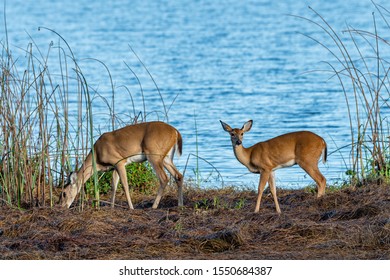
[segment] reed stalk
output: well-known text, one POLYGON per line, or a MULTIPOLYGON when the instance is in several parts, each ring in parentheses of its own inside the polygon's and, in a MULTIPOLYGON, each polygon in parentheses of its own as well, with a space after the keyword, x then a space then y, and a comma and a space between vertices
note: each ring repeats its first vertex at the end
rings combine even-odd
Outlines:
MULTIPOLYGON (((40 32, 50 32, 58 39, 58 43, 49 42, 47 50, 43 53, 30 35, 31 43, 25 48, 10 49, 7 35, 4 42, 0 42, 1 53, 0 66, 0 205, 23 208, 38 206, 52 206, 56 204, 64 182, 71 172, 80 168, 87 154, 100 134, 96 125, 94 111, 94 102, 107 107, 109 125, 105 130, 114 130, 119 120, 122 126, 136 122, 139 115, 136 114, 135 103, 128 86, 122 86, 129 94, 133 108, 133 115, 126 113, 126 120, 120 120, 119 115, 115 110, 115 90, 112 76, 108 68, 102 61, 91 58, 87 59, 101 64, 106 69, 112 93, 106 98, 92 88, 81 68, 80 63, 84 60, 78 60, 67 41, 55 31, 45 27, 39 27, 40 32)), ((87 202, 86 198, 91 194, 95 206, 99 206, 100 193, 99 178, 96 172, 93 178, 93 193, 85 193, 82 187, 79 204, 81 211, 87 202)), ((147 112, 141 81, 139 81, 140 91, 143 102, 142 122, 146 118, 147 112)), ((163 101, 164 116, 167 120, 167 110, 163 101)), ((162 100, 162 93, 158 89, 158 94, 162 100)), ((130 66, 125 65, 137 76, 130 66)), ((7 26, 5 21, 5 33, 7 34, 7 26)), ((152 78, 151 73, 147 70, 148 74, 152 78)), ((146 67, 137 57, 145 69, 146 67)))
MULTIPOLYGON (((351 143, 350 148, 350 162, 347 173, 350 177, 352 186, 359 185, 370 179, 378 180, 380 178, 389 181, 390 160, 389 139, 389 120, 386 116, 390 110, 388 99, 390 95, 389 79, 390 63, 386 56, 390 49, 390 43, 379 35, 376 15, 372 12, 373 22, 373 31, 360 30, 348 25, 342 33, 338 34, 325 18, 316 11, 310 8, 316 19, 310 19, 298 16, 298 18, 305 20, 321 29, 326 36, 319 39, 310 36, 306 36, 319 44, 330 54, 333 59, 325 62, 332 76, 337 78, 346 102, 348 118, 349 118, 351 143)), ((384 23, 385 31, 390 29, 387 19, 390 14, 386 9, 372 2, 384 23)))

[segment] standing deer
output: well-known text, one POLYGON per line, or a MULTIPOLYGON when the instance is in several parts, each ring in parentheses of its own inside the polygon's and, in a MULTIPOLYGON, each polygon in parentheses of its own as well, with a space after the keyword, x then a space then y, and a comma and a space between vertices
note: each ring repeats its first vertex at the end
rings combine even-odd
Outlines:
POLYGON ((255 213, 259 212, 262 195, 267 182, 268 182, 273 197, 277 213, 281 213, 276 194, 275 177, 274 171, 280 168, 288 167, 297 164, 311 176, 317 184, 318 188, 317 198, 325 195, 326 180, 318 168, 318 162, 321 156, 325 164, 327 156, 327 145, 323 138, 309 131, 301 131, 284 134, 263 142, 260 142, 248 148, 244 148, 242 144, 244 133, 249 132, 254 121, 250 120, 245 123, 241 129, 236 128, 232 129, 228 124, 220 121, 224 130, 230 134, 234 153, 238 161, 247 167, 251 173, 260 173, 260 178, 258 188, 258 195, 255 209, 255 213))
POLYGON ((161 122, 146 122, 141 124, 130 125, 114 131, 102 134, 95 143, 92 151, 87 156, 81 168, 70 176, 70 182, 65 186, 60 198, 60 204, 64 207, 69 208, 85 182, 92 176, 94 171, 106 171, 114 168, 112 179, 112 187, 111 206, 114 207, 116 189, 120 178, 125 192, 129 208, 134 210, 130 195, 125 166, 130 163, 137 162, 149 161, 159 179, 160 185, 152 208, 157 208, 165 188, 168 182, 168 177, 164 170, 164 167, 174 178, 178 187, 178 205, 183 207, 183 195, 182 191, 183 177, 172 162, 173 158, 176 151, 180 156, 182 152, 182 137, 178 130, 168 124, 161 122), (94 164, 93 159, 95 162, 95 169, 94 164))

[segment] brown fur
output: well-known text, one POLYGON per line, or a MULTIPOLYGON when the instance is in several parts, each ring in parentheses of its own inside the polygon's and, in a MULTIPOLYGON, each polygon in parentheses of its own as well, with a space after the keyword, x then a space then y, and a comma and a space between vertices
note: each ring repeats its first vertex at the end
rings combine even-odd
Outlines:
POLYGON ((293 132, 278 136, 263 142, 260 142, 248 148, 243 147, 242 142, 244 133, 249 131, 253 125, 251 119, 240 129, 231 127, 225 123, 221 122, 223 129, 230 133, 233 148, 236 158, 253 173, 260 173, 260 179, 258 189, 258 197, 255 212, 259 212, 260 205, 262 194, 267 183, 268 182, 276 207, 277 212, 281 213, 276 194, 275 177, 273 172, 277 169, 287 167, 297 164, 309 174, 318 185, 318 198, 325 194, 326 179, 321 173, 318 168, 318 161, 322 155, 325 164, 327 154, 327 145, 323 138, 309 131, 303 131, 293 132))
POLYGON ((77 173, 71 175, 70 182, 65 188, 60 198, 62 206, 70 206, 83 185, 92 175, 94 171, 105 171, 114 167, 112 186, 112 197, 111 202, 114 206, 116 188, 120 178, 125 191, 130 210, 134 208, 133 207, 130 196, 125 167, 129 162, 140 162, 148 160, 157 174, 160 182, 160 186, 153 208, 157 208, 164 189, 168 182, 168 178, 164 170, 165 167, 177 182, 179 194, 179 205, 183 205, 182 190, 182 182, 183 176, 177 169, 172 161, 175 151, 180 155, 182 151, 182 138, 178 130, 168 124, 161 122, 148 122, 128 126, 102 134, 95 143, 92 151, 88 154, 82 166, 77 173))

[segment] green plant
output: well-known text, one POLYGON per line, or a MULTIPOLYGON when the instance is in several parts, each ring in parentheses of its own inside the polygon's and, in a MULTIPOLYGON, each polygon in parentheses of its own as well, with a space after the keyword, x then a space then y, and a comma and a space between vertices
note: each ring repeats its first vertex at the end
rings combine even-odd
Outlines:
POLYGON ((175 223, 174 230, 175 230, 177 234, 179 234, 184 230, 184 226, 181 218, 175 223))
POLYGON ((213 199, 213 208, 216 209, 220 208, 221 204, 221 200, 220 197, 216 196, 214 196, 213 199))
POLYGON ((246 201, 246 199, 244 198, 240 198, 237 202, 236 200, 235 206, 234 208, 238 210, 242 209, 245 205, 246 201))
MULTIPOLYGON (((126 166, 128 180, 129 186, 131 186, 133 191, 137 191, 146 195, 153 194, 156 192, 156 188, 158 185, 158 179, 154 173, 152 168, 148 162, 142 163, 133 163, 126 166)), ((106 172, 97 172, 98 180, 98 184, 99 192, 103 194, 107 194, 111 191, 112 171, 106 172)), ((86 190, 89 195, 94 195, 95 192, 94 179, 90 178, 85 185, 86 190)), ((118 190, 121 186, 120 181, 119 183, 118 190)))

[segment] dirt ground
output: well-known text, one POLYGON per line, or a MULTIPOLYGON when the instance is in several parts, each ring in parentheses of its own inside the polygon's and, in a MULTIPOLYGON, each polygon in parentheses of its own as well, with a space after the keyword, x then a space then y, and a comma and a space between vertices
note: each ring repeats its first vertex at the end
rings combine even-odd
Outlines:
MULTIPOLYGON (((0 210, 0 259, 183 259, 313 259, 390 259, 390 187, 373 185, 354 190, 348 189, 329 191, 324 198, 316 199, 315 194, 307 190, 277 190, 282 214, 277 214, 270 194, 265 194, 259 214, 253 214, 256 193, 252 191, 240 191, 230 188, 219 190, 200 190, 188 189, 185 193, 185 207, 178 209, 175 191, 171 191, 163 197, 158 210, 150 209, 154 196, 140 196, 133 199, 137 209, 131 211, 124 207, 118 206, 113 209, 104 203, 98 210, 86 206, 81 212, 79 206, 64 210, 57 207, 51 208, 32 208, 24 211, 3 206, 0 210)), ((126 203, 124 196, 118 195, 117 202, 125 207, 126 203)))

